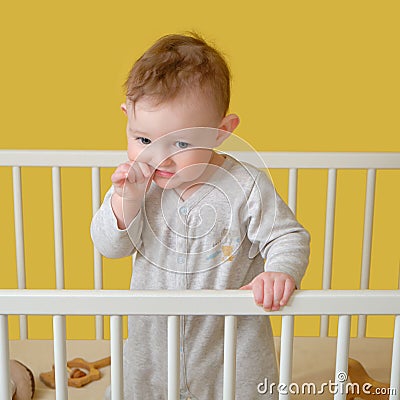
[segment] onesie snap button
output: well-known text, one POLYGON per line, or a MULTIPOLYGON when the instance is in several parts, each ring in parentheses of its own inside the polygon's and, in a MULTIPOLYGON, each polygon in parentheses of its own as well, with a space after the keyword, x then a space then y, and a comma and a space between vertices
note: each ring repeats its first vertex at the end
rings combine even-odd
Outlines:
POLYGON ((182 263, 184 262, 184 257, 182 256, 178 256, 177 261, 177 262, 181 264, 182 263))
POLYGON ((182 206, 181 208, 180 206, 179 212, 183 215, 187 215, 188 213, 188 208, 184 206, 182 206))

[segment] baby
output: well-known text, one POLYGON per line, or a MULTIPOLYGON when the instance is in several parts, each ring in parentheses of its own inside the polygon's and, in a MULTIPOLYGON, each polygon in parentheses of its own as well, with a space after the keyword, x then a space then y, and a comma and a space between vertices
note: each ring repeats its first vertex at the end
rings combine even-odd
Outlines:
MULTIPOLYGON (((251 289, 256 303, 268 311, 284 306, 304 275, 309 255, 309 236, 277 193, 265 173, 214 149, 223 143, 239 124, 239 116, 228 113, 230 97, 230 71, 222 55, 196 34, 185 35, 168 35, 161 38, 136 61, 126 81, 126 101, 121 107, 127 118, 128 161, 117 168, 112 176, 112 185, 92 222, 91 233, 96 248, 106 257, 115 258, 128 256, 137 252, 132 274, 130 289, 176 290, 189 289, 251 289)), ((181 371, 180 387, 181 399, 222 400, 224 318, 219 316, 182 316, 180 332, 181 371)), ((124 347, 124 400, 167 399, 167 316, 129 316, 128 337, 124 347)), ((237 354, 236 399, 277 399, 277 393, 260 394, 257 389, 262 382, 277 383, 277 368, 271 326, 267 316, 240 316, 237 322, 237 354)))

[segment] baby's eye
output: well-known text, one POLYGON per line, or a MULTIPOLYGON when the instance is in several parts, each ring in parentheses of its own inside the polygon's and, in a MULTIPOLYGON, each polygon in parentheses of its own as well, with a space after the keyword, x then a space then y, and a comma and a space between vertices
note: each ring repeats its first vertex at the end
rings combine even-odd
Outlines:
POLYGON ((147 138, 143 137, 138 137, 137 140, 139 140, 142 144, 147 145, 151 143, 151 140, 147 138))
POLYGON ((189 145, 189 143, 181 141, 177 141, 179 142, 176 142, 176 146, 181 149, 186 149, 189 145))

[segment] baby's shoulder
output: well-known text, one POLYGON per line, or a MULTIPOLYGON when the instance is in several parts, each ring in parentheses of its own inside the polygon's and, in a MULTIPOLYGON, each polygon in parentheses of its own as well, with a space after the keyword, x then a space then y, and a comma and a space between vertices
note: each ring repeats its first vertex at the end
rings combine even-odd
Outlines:
POLYGON ((232 163, 229 171, 231 175, 238 184, 247 197, 254 195, 263 197, 268 196, 273 196, 275 192, 274 185, 268 171, 259 168, 249 163, 238 160, 232 158, 232 163))
POLYGON ((229 170, 230 174, 235 177, 238 181, 242 182, 246 182, 254 185, 257 181, 262 180, 269 180, 268 175, 264 171, 253 165, 249 163, 238 160, 232 157, 229 157, 231 162, 229 170))

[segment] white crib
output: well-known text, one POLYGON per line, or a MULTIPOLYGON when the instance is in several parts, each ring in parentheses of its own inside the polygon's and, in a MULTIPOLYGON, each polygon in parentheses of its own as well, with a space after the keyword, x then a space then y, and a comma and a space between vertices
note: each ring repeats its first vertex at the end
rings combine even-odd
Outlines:
MULTIPOLYGON (((137 314, 168 315, 168 400, 179 400, 179 323, 181 315, 225 315, 224 373, 224 400, 235 400, 235 380, 236 316, 268 314, 254 304, 251 291, 149 291, 137 293, 126 290, 102 290, 102 256, 94 249, 94 290, 64 290, 63 232, 60 168, 71 167, 90 168, 92 173, 92 213, 100 206, 100 168, 114 167, 127 158, 124 151, 50 151, 0 150, 0 167, 12 168, 16 254, 18 289, 0 289, 0 400, 9 400, 9 370, 8 361, 10 357, 8 315, 20 315, 20 340, 26 340, 28 336, 27 315, 53 315, 54 357, 56 384, 55 399, 62 400, 68 399, 67 378, 65 372, 67 357, 65 315, 96 315, 96 339, 103 340, 103 316, 110 316, 111 394, 113 400, 123 399, 122 348, 123 343, 122 316, 137 314), (21 167, 46 167, 52 169, 52 179, 56 281, 56 290, 36 290, 26 289, 21 174, 21 167)), ((288 204, 296 214, 299 169, 326 169, 328 175, 326 201, 326 215, 322 290, 298 290, 293 296, 289 305, 280 311, 269 314, 282 315, 279 358, 280 382, 279 399, 290 399, 291 393, 283 388, 288 388, 292 382, 294 315, 321 315, 320 337, 328 336, 328 316, 339 315, 336 351, 335 384, 338 389, 334 395, 334 400, 346 398, 345 389, 346 381, 341 378, 346 373, 349 353, 351 315, 358 315, 358 337, 365 337, 365 319, 367 315, 395 315, 392 349, 390 383, 390 400, 400 399, 400 290, 372 290, 368 289, 374 207, 376 171, 383 169, 400 170, 400 153, 309 153, 263 152, 257 154, 249 152, 229 152, 237 159, 250 162, 262 168, 288 169, 288 204), (361 277, 359 290, 331 290, 332 262, 337 172, 341 169, 362 169, 367 171, 361 277)))

